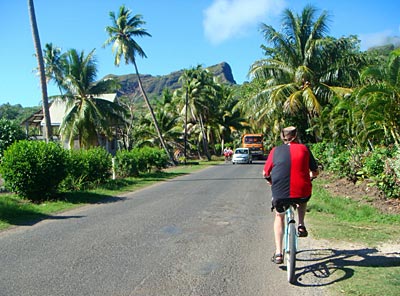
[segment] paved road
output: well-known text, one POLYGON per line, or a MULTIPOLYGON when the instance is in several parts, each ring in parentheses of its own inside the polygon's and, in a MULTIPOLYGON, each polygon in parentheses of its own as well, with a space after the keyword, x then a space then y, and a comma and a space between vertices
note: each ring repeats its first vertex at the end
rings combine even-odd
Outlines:
POLYGON ((229 295, 233 296, 246 295, 250 296, 267 295, 325 295, 316 287, 291 286, 286 281, 286 273, 269 261, 273 251, 272 216, 269 210, 270 200, 270 190, 261 176, 262 162, 249 165, 235 165, 227 164, 211 167, 190 175, 181 177, 126 195, 109 203, 87 206, 55 217, 32 226, 20 227, 0 234, 0 296, 104 295, 161 296, 195 295, 200 296, 229 295))

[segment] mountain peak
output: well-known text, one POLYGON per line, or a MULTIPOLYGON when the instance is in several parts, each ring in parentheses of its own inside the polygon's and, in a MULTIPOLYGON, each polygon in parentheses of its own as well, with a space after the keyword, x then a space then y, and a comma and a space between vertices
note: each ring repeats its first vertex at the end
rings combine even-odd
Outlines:
MULTIPOLYGON (((178 82, 179 78, 183 73, 184 69, 165 75, 154 76, 147 74, 140 74, 141 79, 145 90, 149 97, 157 97, 161 95, 164 88, 168 88, 171 90, 179 89, 182 85, 178 82)), ((121 85, 120 93, 123 95, 130 95, 139 93, 138 80, 136 74, 118 75, 109 74, 102 79, 104 79, 113 77, 118 80, 121 85)), ((227 84, 236 84, 236 81, 234 80, 231 68, 229 64, 225 62, 220 63, 212 66, 206 67, 218 80, 220 83, 227 84)))

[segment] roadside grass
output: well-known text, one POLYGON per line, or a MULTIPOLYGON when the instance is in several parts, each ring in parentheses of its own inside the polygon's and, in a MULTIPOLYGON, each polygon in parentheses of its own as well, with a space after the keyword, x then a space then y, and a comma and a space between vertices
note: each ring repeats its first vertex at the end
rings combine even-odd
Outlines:
POLYGON ((126 192, 134 191, 158 182, 174 178, 206 167, 211 165, 220 164, 220 161, 211 161, 209 162, 201 162, 195 165, 188 164, 170 168, 163 171, 153 172, 142 174, 139 177, 111 180, 107 183, 92 190, 60 193, 57 199, 45 201, 41 203, 33 203, 27 200, 19 198, 16 194, 0 193, 0 230, 4 230, 13 226, 32 225, 46 219, 51 219, 55 214, 89 204, 107 203, 119 200, 118 196, 126 192))
POLYGON ((333 295, 399 295, 400 281, 400 260, 398 256, 400 250, 392 251, 397 253, 396 257, 385 254, 378 254, 377 248, 384 244, 400 244, 400 215, 384 214, 373 207, 345 197, 337 196, 332 196, 323 188, 324 180, 318 180, 313 187, 313 197, 309 204, 307 216, 312 227, 313 238, 327 240, 333 242, 339 242, 344 245, 348 243, 355 243, 366 246, 363 250, 336 250, 340 253, 346 254, 345 258, 334 258, 330 260, 339 263, 339 268, 349 268, 353 270, 352 276, 345 280, 336 282, 329 288, 333 295))

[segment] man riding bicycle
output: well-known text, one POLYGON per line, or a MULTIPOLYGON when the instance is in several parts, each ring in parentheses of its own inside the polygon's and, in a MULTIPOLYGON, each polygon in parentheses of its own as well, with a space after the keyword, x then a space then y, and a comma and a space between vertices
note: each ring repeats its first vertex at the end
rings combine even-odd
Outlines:
POLYGON ((281 137, 283 144, 272 149, 264 166, 263 175, 271 186, 272 194, 272 210, 275 209, 274 232, 276 250, 271 260, 277 264, 283 263, 283 246, 282 242, 284 230, 284 220, 285 212, 289 205, 294 203, 298 205, 298 237, 306 237, 308 233, 304 223, 307 204, 311 196, 312 189, 311 180, 318 175, 318 167, 315 159, 308 147, 298 142, 297 129, 292 126, 284 128, 281 132, 281 137))

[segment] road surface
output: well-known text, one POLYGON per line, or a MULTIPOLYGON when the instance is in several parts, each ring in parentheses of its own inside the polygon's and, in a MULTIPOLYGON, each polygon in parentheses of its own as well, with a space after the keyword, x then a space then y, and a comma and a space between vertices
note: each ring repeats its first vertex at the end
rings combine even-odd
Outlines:
MULTIPOLYGON (((273 215, 270 211, 270 189, 262 178, 262 162, 255 162, 250 165, 238 165, 224 164, 207 168, 198 172, 154 185, 136 192, 129 193, 107 203, 87 206, 54 217, 30 226, 19 227, 0 233, 0 296, 78 296, 114 295, 123 296, 185 296, 246 295, 250 296, 273 295, 325 295, 322 290, 313 284, 313 277, 307 279, 307 285, 303 285, 305 278, 300 277, 298 286, 287 284, 285 270, 269 261, 274 249, 272 229, 273 215)), ((299 274, 302 265, 311 263, 299 263, 299 274)))

